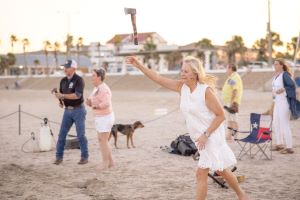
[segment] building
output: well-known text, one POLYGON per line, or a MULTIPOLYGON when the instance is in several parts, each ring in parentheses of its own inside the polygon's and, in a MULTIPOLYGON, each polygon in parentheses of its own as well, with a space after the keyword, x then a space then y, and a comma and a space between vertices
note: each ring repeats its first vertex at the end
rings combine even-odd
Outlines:
POLYGON ((129 55, 133 53, 136 54, 145 51, 144 48, 145 44, 150 43, 155 45, 155 47, 162 46, 167 44, 166 40, 161 37, 158 33, 154 32, 148 32, 146 33, 139 33, 138 36, 139 45, 133 45, 133 39, 132 34, 117 34, 107 41, 105 46, 100 44, 101 43, 95 42, 91 43, 89 49, 89 54, 90 58, 93 68, 99 67, 101 66, 106 68, 110 72, 125 72, 126 70, 124 67, 124 56, 129 55))
MULTIPOLYGON (((66 56, 65 54, 61 52, 57 52, 56 55, 53 51, 49 51, 47 55, 47 57, 44 51, 37 51, 35 52, 26 52, 26 54, 22 53, 18 54, 14 54, 16 58, 16 62, 14 66, 10 67, 8 74, 31 75, 49 74, 53 74, 57 71, 58 71, 62 70, 61 65, 65 63, 66 61, 66 56)), ((73 55, 69 58, 76 60, 78 64, 78 68, 84 72, 88 72, 90 67, 91 69, 91 64, 90 60, 87 56, 81 55, 73 55)))

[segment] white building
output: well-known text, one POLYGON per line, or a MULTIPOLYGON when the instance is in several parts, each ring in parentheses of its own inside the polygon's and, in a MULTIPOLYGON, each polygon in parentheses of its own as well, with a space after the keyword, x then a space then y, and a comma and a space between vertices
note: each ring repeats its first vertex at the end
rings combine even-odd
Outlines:
POLYGON ((217 56, 216 49, 201 49, 194 43, 185 46, 169 45, 167 43, 160 35, 154 32, 147 33, 139 33, 138 36, 139 45, 134 45, 132 34, 118 34, 113 37, 104 45, 100 45, 96 42, 90 44, 89 49, 89 54, 93 69, 101 66, 106 68, 108 72, 119 73, 125 73, 129 71, 136 70, 131 67, 126 65, 124 57, 133 54, 137 56, 140 61, 150 68, 162 72, 173 70, 179 70, 182 57, 188 55, 192 55, 197 56, 198 52, 202 52, 204 56, 204 66, 208 71, 215 62, 216 64, 217 56), (149 44, 152 45, 152 49, 145 49, 149 44))

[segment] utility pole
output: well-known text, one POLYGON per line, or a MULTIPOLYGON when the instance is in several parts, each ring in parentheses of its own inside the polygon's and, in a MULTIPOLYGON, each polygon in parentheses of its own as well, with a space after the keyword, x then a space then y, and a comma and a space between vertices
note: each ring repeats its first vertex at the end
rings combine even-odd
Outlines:
POLYGON ((272 37, 271 26, 270 11, 270 0, 268 0, 268 21, 267 25, 268 39, 268 65, 271 69, 272 65, 272 61, 273 63, 272 58, 272 37))
POLYGON ((66 16, 67 32, 66 39, 65 44, 66 42, 66 59, 69 59, 71 56, 71 51, 70 53, 72 46, 72 41, 70 41, 72 35, 71 34, 71 15, 74 14, 79 14, 79 11, 72 11, 74 12, 68 11, 57 11, 58 14, 65 14, 66 16))

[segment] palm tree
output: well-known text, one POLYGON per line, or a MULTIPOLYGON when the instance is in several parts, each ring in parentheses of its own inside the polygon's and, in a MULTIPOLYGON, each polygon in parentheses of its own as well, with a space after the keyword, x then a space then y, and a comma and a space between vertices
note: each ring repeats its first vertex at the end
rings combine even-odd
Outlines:
POLYGON ((23 51, 24 59, 24 63, 26 69, 27 67, 27 60, 26 49, 29 45, 29 40, 26 38, 25 37, 22 41, 23 51))
POLYGON ((8 53, 7 56, 9 66, 11 66, 15 64, 16 62, 16 58, 14 54, 12 53, 8 53))
MULTIPOLYGON (((283 45, 283 43, 280 38, 280 35, 278 33, 274 32, 271 33, 272 38, 272 42, 273 46, 274 47, 274 46, 278 47, 283 45)), ((272 53, 274 50, 274 49, 273 47, 272 49, 272 53)), ((267 39, 267 36, 266 37, 267 39)))
POLYGON ((35 74, 37 74, 37 68, 40 63, 41 62, 37 59, 36 59, 32 62, 34 62, 35 70, 35 74))
POLYGON ((69 59, 70 57, 70 52, 71 48, 73 45, 73 36, 68 34, 67 33, 67 38, 65 42, 64 43, 66 47, 66 59, 69 59))
POLYGON ((9 53, 5 56, 0 56, 0 74, 4 72, 5 76, 6 74, 6 70, 11 66, 15 65, 16 61, 16 58, 14 54, 13 53, 9 53))
POLYGON ((44 46, 44 51, 46 58, 46 62, 47 74, 49 74, 49 69, 48 54, 48 49, 51 49, 52 48, 51 43, 47 40, 43 42, 44 46))
POLYGON ((181 53, 178 51, 174 51, 176 52, 172 52, 168 54, 165 56, 165 60, 167 60, 168 64, 168 70, 170 70, 180 68, 180 64, 183 57, 181 53))
POLYGON ((207 49, 205 50, 213 49, 214 47, 214 45, 213 45, 211 40, 206 38, 202 38, 204 39, 198 41, 195 45, 197 47, 200 49, 201 49, 201 51, 198 50, 197 55, 197 56, 203 60, 204 58, 204 53, 203 53, 202 49, 207 49))
POLYGON ((155 58, 157 63, 158 63, 159 59, 159 56, 157 55, 158 54, 152 53, 156 50, 157 46, 154 42, 152 36, 151 36, 147 38, 145 44, 143 46, 145 51, 149 52, 144 58, 144 62, 147 63, 149 68, 151 68, 152 67, 149 62, 149 60, 155 58))
POLYGON ((12 54, 14 51, 14 43, 18 41, 17 37, 15 35, 11 35, 10 38, 11 44, 11 48, 12 54))
POLYGON ((266 53, 268 49, 267 48, 268 43, 266 39, 261 38, 260 40, 255 41, 254 46, 253 44, 252 48, 258 51, 257 60, 262 61, 266 61, 268 60, 266 54, 266 53))
POLYGON ((81 37, 79 37, 76 45, 77 52, 77 56, 78 66, 80 66, 80 54, 81 48, 83 45, 83 38, 81 37))
POLYGON ((113 45, 114 43, 116 53, 119 53, 121 44, 122 42, 122 38, 118 35, 116 35, 113 40, 113 45))
POLYGON ((8 58, 5 56, 0 56, 0 73, 1 75, 4 71, 5 73, 5 71, 9 66, 8 62, 8 58))
MULTIPOLYGON (((267 61, 268 59, 267 51, 268 47, 268 35, 266 35, 266 37, 258 40, 254 43, 253 48, 256 50, 258 50, 258 60, 267 61)), ((278 33, 274 32, 271 33, 272 45, 272 54, 276 53, 274 49, 275 45, 276 46, 278 47, 283 45, 283 43, 280 38, 280 35, 278 33)))
MULTIPOLYGON (((98 65, 100 68, 101 58, 101 48, 100 50, 101 46, 101 43, 99 42, 97 42, 97 48, 99 56, 99 61, 98 65)), ((106 70, 107 72, 107 69, 106 70)))
POLYGON ((57 69, 58 67, 58 58, 57 54, 60 50, 60 43, 59 42, 55 42, 54 45, 54 51, 55 63, 57 69))
POLYGON ((145 46, 143 46, 145 51, 152 51, 156 50, 157 46, 154 42, 153 39, 153 37, 151 36, 146 39, 146 43, 143 45, 145 46))
POLYGON ((291 37, 291 42, 288 42, 286 47, 287 49, 287 56, 290 58, 294 58, 296 53, 297 41, 298 37, 293 37, 292 39, 291 37), (290 53, 291 51, 291 55, 290 53))
POLYGON ((243 55, 246 50, 246 48, 244 44, 243 38, 240 36, 234 36, 233 35, 232 40, 226 42, 226 50, 229 62, 232 63, 236 63, 236 56, 235 58, 236 53, 238 53, 242 55, 243 58, 243 55))
POLYGON ((206 38, 203 38, 203 39, 197 42, 196 45, 197 47, 205 49, 209 49, 214 48, 214 45, 213 45, 211 40, 206 38))

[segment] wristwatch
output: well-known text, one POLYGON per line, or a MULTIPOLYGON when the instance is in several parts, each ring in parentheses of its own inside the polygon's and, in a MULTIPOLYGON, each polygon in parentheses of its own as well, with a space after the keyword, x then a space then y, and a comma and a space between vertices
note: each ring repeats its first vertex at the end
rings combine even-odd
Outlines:
POLYGON ((210 134, 206 131, 205 130, 203 134, 208 138, 210 137, 210 134))

